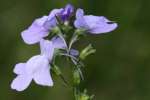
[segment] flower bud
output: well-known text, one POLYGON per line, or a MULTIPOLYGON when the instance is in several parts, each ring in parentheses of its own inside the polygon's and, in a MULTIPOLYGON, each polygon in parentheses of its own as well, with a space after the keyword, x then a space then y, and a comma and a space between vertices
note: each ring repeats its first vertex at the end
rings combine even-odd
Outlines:
POLYGON ((73 75, 73 79, 74 85, 76 85, 80 84, 81 78, 80 79, 80 74, 78 70, 74 70, 73 75))
POLYGON ((90 44, 82 50, 79 57, 80 57, 81 60, 84 60, 87 56, 92 54, 96 52, 96 49, 93 49, 92 45, 90 44))
POLYGON ((77 35, 84 35, 85 31, 84 29, 76 29, 75 32, 77 35))
POLYGON ((83 93, 80 93, 78 98, 80 98, 77 100, 92 100, 94 96, 95 95, 91 95, 91 96, 87 94, 87 90, 85 89, 83 93))
POLYGON ((84 94, 82 94, 79 100, 89 100, 90 98, 88 95, 84 94))
POLYGON ((55 26, 57 27, 52 28, 51 32, 53 33, 51 34, 60 34, 61 32, 59 28, 60 27, 55 26))

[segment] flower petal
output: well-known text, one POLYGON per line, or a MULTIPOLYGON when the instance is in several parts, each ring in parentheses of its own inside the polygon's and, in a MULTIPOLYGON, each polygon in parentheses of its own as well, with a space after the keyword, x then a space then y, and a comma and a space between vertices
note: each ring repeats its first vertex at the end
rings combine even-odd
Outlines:
POLYGON ((13 72, 19 75, 20 74, 26 73, 25 72, 25 65, 27 64, 23 63, 18 63, 20 64, 16 64, 14 69, 13 72))
POLYGON ((34 44, 38 42, 44 37, 48 36, 48 31, 45 27, 44 29, 44 26, 43 26, 48 17, 46 16, 43 17, 35 20, 29 28, 21 33, 21 35, 25 43, 30 44, 34 44))
POLYGON ((74 24, 76 28, 80 28, 86 30, 91 33, 95 34, 106 33, 112 31, 117 28, 117 23, 113 23, 104 17, 103 16, 99 16, 87 15, 85 17, 84 12, 82 9, 78 9, 76 13, 76 19, 74 23, 74 24))
POLYGON ((46 56, 49 60, 50 62, 52 59, 54 51, 54 47, 51 41, 42 39, 40 42, 40 44, 41 54, 46 56))
POLYGON ((57 23, 56 19, 55 18, 54 16, 53 18, 52 18, 48 20, 44 23, 44 28, 50 31, 51 30, 55 27, 56 27, 57 23))
POLYGON ((56 36, 57 37, 52 38, 52 40, 54 48, 57 48, 62 49, 67 47, 65 43, 64 42, 60 37, 56 36))
POLYGON ((44 24, 44 27, 49 30, 50 30, 56 26, 57 25, 57 21, 55 17, 58 13, 59 13, 64 9, 55 9, 51 11, 47 19, 44 24))
POLYGON ((63 10, 59 13, 59 16, 63 22, 68 21, 66 20, 70 20, 69 19, 72 15, 74 11, 74 7, 70 4, 67 4, 63 10))
POLYGON ((40 69, 42 70, 39 70, 39 71, 35 73, 33 78, 36 83, 40 85, 47 86, 53 86, 53 81, 51 77, 49 70, 50 71, 49 69, 51 68, 48 66, 42 66, 45 67, 40 69))
POLYGON ((70 52, 70 54, 74 56, 78 56, 79 55, 79 51, 75 49, 71 49, 70 52))
POLYGON ((77 9, 76 15, 76 19, 74 23, 74 26, 77 28, 81 28, 88 29, 89 28, 85 20, 84 19, 84 13, 83 9, 77 9))
POLYGON ((76 18, 82 18, 84 16, 84 12, 83 9, 79 9, 81 8, 77 9, 76 16, 76 18))
POLYGON ((33 76, 34 74, 35 73, 42 69, 44 67, 49 65, 49 61, 48 60, 45 56, 41 55, 43 56, 39 55, 35 55, 37 56, 34 56, 27 61, 26 66, 26 71, 28 75, 33 76))
POLYGON ((32 78, 27 75, 23 74, 25 75, 19 75, 15 78, 11 84, 11 88, 18 91, 22 91, 26 89, 28 87, 32 80, 32 78))
POLYGON ((65 7, 66 14, 70 14, 74 12, 74 8, 73 5, 69 4, 68 3, 65 7))
POLYGON ((88 29, 90 33, 96 34, 105 33, 112 31, 117 28, 117 23, 113 23, 104 17, 103 16, 99 17, 100 16, 94 16, 90 15, 88 16, 84 16, 84 20, 85 20, 89 27, 89 29, 88 29))
POLYGON ((62 11, 63 11, 62 7, 61 9, 55 9, 51 11, 48 17, 48 21, 49 20, 53 18, 62 11))

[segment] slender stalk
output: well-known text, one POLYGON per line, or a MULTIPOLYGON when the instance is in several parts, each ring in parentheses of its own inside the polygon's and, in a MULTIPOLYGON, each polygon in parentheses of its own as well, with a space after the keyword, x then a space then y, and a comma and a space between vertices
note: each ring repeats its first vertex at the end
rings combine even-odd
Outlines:
MULTIPOLYGON (((74 64, 73 73, 73 85, 72 90, 73 88, 74 99, 77 100, 93 100, 89 98, 91 97, 89 96, 85 93, 80 92, 80 87, 79 89, 80 84, 80 80, 84 80, 84 79, 81 68, 79 67, 83 66, 82 62, 81 64, 79 58, 77 58, 74 56, 70 54, 70 51, 74 43, 78 40, 78 36, 80 35, 76 34, 76 32, 74 33, 69 43, 69 45, 67 45, 67 43, 60 29, 59 32, 58 36, 62 39, 66 46, 66 49, 65 49, 67 53, 59 53, 59 55, 65 56, 70 58, 70 59, 73 63, 74 64)), ((67 82, 62 75, 61 77, 64 81, 66 84, 67 82)))
POLYGON ((73 35, 71 40, 69 44, 69 48, 68 46, 69 52, 71 48, 74 42, 75 43, 77 40, 78 36, 75 32, 74 35, 73 35))

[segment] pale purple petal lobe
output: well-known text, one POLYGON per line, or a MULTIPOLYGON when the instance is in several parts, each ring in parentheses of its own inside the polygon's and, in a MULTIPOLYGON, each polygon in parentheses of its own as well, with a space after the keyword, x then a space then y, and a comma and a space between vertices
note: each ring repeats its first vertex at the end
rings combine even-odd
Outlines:
POLYGON ((59 16, 63 22, 68 21, 66 20, 70 20, 69 19, 72 15, 74 11, 74 7, 70 4, 67 4, 65 8, 59 13, 59 16))
POLYGON ((54 51, 54 47, 52 41, 42 39, 40 42, 41 55, 43 55, 49 59, 49 61, 51 61, 53 56, 54 51))
POLYGON ((21 75, 19 75, 15 78, 11 84, 11 88, 18 91, 22 91, 26 89, 28 87, 32 80, 32 78, 25 74, 21 75))
POLYGON ((56 36, 57 37, 52 38, 52 40, 54 48, 62 49, 67 47, 65 43, 64 42, 60 37, 56 36))
POLYGON ((47 86, 53 86, 53 81, 50 74, 50 66, 43 66, 41 67, 45 67, 40 70, 37 70, 39 71, 35 73, 33 78, 36 83, 40 85, 47 86))
POLYGON ((57 14, 61 12, 63 9, 55 9, 51 11, 49 15, 47 20, 45 21, 44 26, 46 29, 50 30, 55 27, 57 26, 57 21, 55 17, 56 15, 57 17, 57 14))
POLYGON ((48 30, 45 28, 43 26, 48 17, 46 16, 43 17, 35 20, 30 27, 21 33, 21 35, 25 43, 29 44, 33 44, 37 43, 44 37, 48 36, 48 30))
POLYGON ((83 9, 77 9, 76 16, 77 20, 78 18, 82 18, 84 16, 84 12, 83 9))
POLYGON ((62 11, 63 11, 62 7, 61 9, 55 9, 51 11, 48 17, 48 21, 49 20, 53 18, 62 11))
POLYGON ((25 72, 25 65, 27 64, 23 63, 18 63, 20 64, 16 64, 14 70, 13 71, 14 73, 19 75, 20 74, 24 74, 25 72))
POLYGON ((75 27, 78 28, 82 28, 86 30, 89 28, 88 24, 87 24, 85 19, 84 18, 84 13, 83 9, 77 9, 76 15, 76 19, 74 23, 75 27))
POLYGON ((102 16, 85 15, 84 16, 84 11, 82 9, 78 9, 76 13, 76 19, 74 23, 74 24, 76 28, 83 29, 87 31, 92 34, 97 34, 110 32, 116 29, 117 27, 117 23, 112 22, 110 21, 106 18, 102 16))
POLYGON ((43 68, 44 67, 49 65, 49 62, 47 58, 43 55, 37 55, 35 56, 34 56, 27 61, 26 66, 26 70, 27 74, 32 75, 38 71, 39 70, 43 68))
POLYGON ((102 15, 101 17, 89 15, 90 16, 86 16, 83 18, 87 21, 86 22, 89 26, 89 32, 95 34, 105 33, 110 32, 116 29, 117 27, 117 23, 112 23, 114 22, 110 23, 112 21, 110 21, 104 17, 102 15))
POLYGON ((74 56, 78 56, 79 55, 79 51, 75 49, 71 49, 70 52, 70 54, 74 56))

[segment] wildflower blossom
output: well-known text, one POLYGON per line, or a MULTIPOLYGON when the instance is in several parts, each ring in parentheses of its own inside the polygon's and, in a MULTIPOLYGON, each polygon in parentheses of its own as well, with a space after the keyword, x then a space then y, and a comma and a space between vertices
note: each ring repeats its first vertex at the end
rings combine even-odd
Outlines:
POLYGON ((67 5, 63 10, 63 8, 59 9, 55 9, 50 12, 49 16, 44 16, 41 18, 36 19, 29 28, 22 32, 21 35, 25 43, 30 44, 34 44, 40 42, 41 39, 48 36, 49 32, 55 27, 56 27, 58 23, 57 24, 56 16, 59 16, 63 21, 67 20, 72 13, 73 11, 73 7, 71 5, 67 5))
POLYGON ((82 9, 78 9, 76 13, 76 19, 74 23, 75 27, 81 29, 83 29, 89 32, 90 33, 95 34, 106 33, 112 31, 117 28, 117 24, 110 21, 104 17, 102 16, 85 15, 84 16, 84 11, 82 9))
POLYGON ((50 68, 49 62, 45 55, 36 55, 31 58, 25 63, 20 63, 16 65, 14 69, 14 73, 18 75, 17 76, 13 81, 11 85, 11 88, 14 89, 18 91, 22 91, 24 90, 28 87, 32 80, 34 80, 36 83, 37 84, 45 86, 53 86, 53 82, 51 77, 50 74, 49 70, 50 68))
POLYGON ((41 54, 42 55, 37 55, 30 58, 26 63, 22 63, 16 64, 15 68, 14 69, 14 73, 18 75, 17 76, 13 81, 11 85, 11 88, 16 90, 18 91, 22 91, 28 87, 32 80, 34 80, 36 84, 38 84, 44 86, 53 86, 53 82, 50 73, 50 68, 51 68, 49 63, 51 62, 53 57, 55 47, 56 48, 65 48, 65 45, 61 39, 57 37, 56 39, 56 37, 52 39, 52 41, 42 39, 40 42, 41 54))

